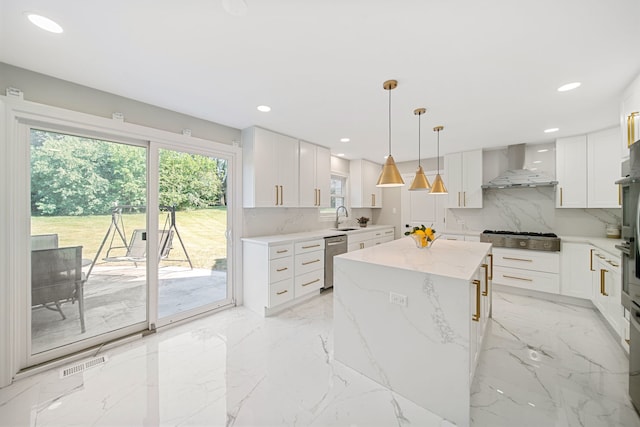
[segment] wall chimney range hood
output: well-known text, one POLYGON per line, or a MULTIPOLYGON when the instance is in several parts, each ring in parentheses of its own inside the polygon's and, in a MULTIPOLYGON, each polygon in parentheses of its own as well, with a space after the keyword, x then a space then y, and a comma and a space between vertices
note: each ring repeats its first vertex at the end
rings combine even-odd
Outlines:
POLYGON ((558 183, 554 178, 544 171, 533 170, 525 168, 526 161, 525 156, 526 151, 525 144, 516 144, 507 147, 507 169, 498 176, 482 186, 483 189, 525 188, 549 186, 556 186, 558 183))

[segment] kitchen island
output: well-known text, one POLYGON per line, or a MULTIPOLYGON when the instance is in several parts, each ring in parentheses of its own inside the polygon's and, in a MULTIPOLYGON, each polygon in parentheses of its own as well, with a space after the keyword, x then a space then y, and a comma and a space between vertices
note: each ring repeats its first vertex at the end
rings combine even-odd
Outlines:
POLYGON ((468 426, 470 422, 470 387, 488 319, 491 315, 491 243, 436 240, 431 248, 418 249, 411 238, 403 238, 385 244, 338 256, 334 260, 334 358, 386 387, 459 426, 468 426))

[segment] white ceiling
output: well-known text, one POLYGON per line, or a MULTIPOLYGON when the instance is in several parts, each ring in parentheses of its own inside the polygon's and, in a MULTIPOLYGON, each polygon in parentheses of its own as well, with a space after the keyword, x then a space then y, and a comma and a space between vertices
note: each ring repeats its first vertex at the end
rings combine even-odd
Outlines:
POLYGON ((246 0, 246 14, 239 16, 226 12, 240 0, 112 0, 108 1, 46 0, 0 0, 0 61, 240 129, 257 125, 333 148, 332 153, 345 153, 347 158, 367 158, 381 163, 388 150, 388 92, 381 87, 384 80, 397 79, 399 87, 392 92, 392 152, 397 161, 417 159, 418 121, 412 110, 425 106, 429 111, 422 118, 422 157, 436 156, 434 125, 446 126, 441 135, 441 154, 481 147, 496 147, 516 143, 537 143, 617 125, 621 92, 640 71, 640 0, 401 0, 246 0), (40 30, 28 22, 23 12, 35 12, 56 20, 65 30, 57 35, 40 30), (556 87, 574 81, 583 82, 579 89, 561 94, 556 87), (272 106, 271 113, 260 113, 255 108, 262 103, 272 106), (557 134, 544 134, 544 128, 559 127, 557 134), (352 138, 349 143, 338 142, 341 137, 352 138))

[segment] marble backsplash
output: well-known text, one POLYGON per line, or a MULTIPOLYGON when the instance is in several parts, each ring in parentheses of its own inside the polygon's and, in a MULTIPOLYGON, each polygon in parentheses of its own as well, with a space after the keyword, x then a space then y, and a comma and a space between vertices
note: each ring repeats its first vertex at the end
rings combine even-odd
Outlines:
POLYGON ((482 230, 487 229, 538 232, 551 232, 561 235, 578 235, 588 237, 606 237, 605 228, 608 224, 621 224, 621 209, 555 209, 555 192, 553 187, 537 187, 535 188, 500 189, 484 190, 483 209, 446 209, 446 216, 447 230, 482 230))
MULTIPOLYGON (((302 232, 326 229, 335 227, 335 214, 328 217, 323 217, 317 208, 245 208, 243 211, 243 237, 251 237, 302 232)), ((341 210, 340 226, 344 226, 359 227, 355 219, 362 216, 367 217, 371 219, 370 225, 376 224, 376 219, 373 214, 372 209, 364 208, 360 209, 349 209, 349 216, 346 218, 341 210)))

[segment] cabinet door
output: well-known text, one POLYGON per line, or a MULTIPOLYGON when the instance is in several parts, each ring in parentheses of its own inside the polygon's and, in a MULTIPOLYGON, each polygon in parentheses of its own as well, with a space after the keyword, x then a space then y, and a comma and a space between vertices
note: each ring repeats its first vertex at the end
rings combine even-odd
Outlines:
POLYGON ((483 163, 482 150, 467 151, 462 153, 462 207, 469 208, 482 208, 483 204, 483 195, 481 186, 483 178, 483 163))
POLYGON ((278 176, 278 182, 280 193, 280 206, 287 207, 298 207, 298 201, 299 189, 298 180, 299 170, 298 165, 299 159, 298 140, 284 135, 275 134, 275 154, 277 161, 271 165, 272 169, 275 165, 278 176))
POLYGON ((472 380, 474 375, 480 350, 480 345, 479 338, 481 333, 482 301, 481 291, 482 285, 479 272, 475 272, 473 280, 469 282, 469 320, 470 324, 469 333, 469 358, 470 364, 469 368, 470 376, 470 380, 472 380))
POLYGON ((621 272, 619 267, 620 263, 619 260, 608 258, 603 263, 607 269, 605 288, 607 295, 607 311, 605 316, 609 321, 612 327, 620 337, 623 332, 624 309, 621 302, 621 272))
POLYGON ((603 131, 590 134, 587 135, 587 186, 588 190, 587 201, 588 208, 619 208, 621 204, 621 199, 619 186, 614 182, 619 179, 621 174, 620 165, 621 154, 617 142, 619 139, 619 128, 612 128, 603 131))
POLYGON ((367 161, 363 161, 363 206, 374 208, 382 208, 382 193, 381 188, 376 186, 381 170, 379 165, 367 161))
POLYGON ((624 157, 629 157, 629 146, 640 139, 640 88, 640 78, 636 78, 632 84, 628 87, 623 95, 621 104, 620 113, 621 142, 620 146, 624 157))
POLYGON ((330 194, 331 172, 331 158, 330 151, 328 148, 317 146, 316 149, 316 186, 318 190, 319 202, 319 207, 330 207, 330 194))
POLYGON ((591 245, 584 243, 570 243, 562 242, 562 247, 560 256, 561 262, 561 270, 560 291, 562 295, 586 299, 592 299, 593 295, 592 282, 592 275, 595 268, 593 265, 593 252, 596 250, 591 245))
POLYGON ((314 207, 318 206, 316 180, 316 146, 304 141, 299 141, 299 207, 314 207))
POLYGON ((558 184, 556 191, 556 208, 587 208, 587 152, 586 135, 581 136, 563 138, 556 140, 556 173, 558 184))
POLYGON ((268 207, 277 206, 279 202, 279 193, 277 169, 278 160, 276 152, 276 134, 267 130, 255 128, 254 133, 254 139, 252 148, 253 168, 253 179, 255 191, 254 196, 254 207, 268 207))
POLYGON ((454 153, 452 154, 448 154, 444 156, 444 167, 447 174, 447 181, 445 182, 448 192, 448 208, 457 208, 462 207, 462 153, 454 153))

